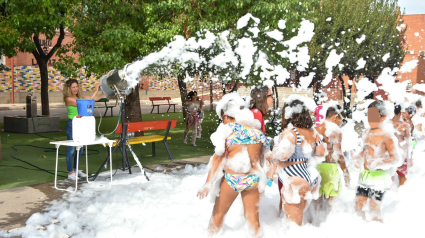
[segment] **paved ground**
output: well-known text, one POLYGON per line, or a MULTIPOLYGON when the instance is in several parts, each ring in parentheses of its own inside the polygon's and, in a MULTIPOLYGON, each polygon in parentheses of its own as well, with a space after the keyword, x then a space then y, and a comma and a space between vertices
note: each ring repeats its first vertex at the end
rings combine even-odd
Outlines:
MULTIPOLYGON (((49 205, 48 202, 59 199, 61 199, 62 195, 67 192, 54 189, 54 182, 47 183, 2 190, 0 192, 0 230, 10 231, 13 229, 18 229, 23 226, 24 226, 28 218, 33 214, 38 212, 42 212, 45 207, 49 205)), ((144 167, 154 172, 163 172, 164 170, 168 172, 174 169, 180 170, 184 168, 186 164, 190 164, 194 166, 197 166, 208 163, 210 156, 202 156, 191 158, 146 166, 144 167), (163 169, 157 171, 158 167, 163 169)), ((62 180, 61 184, 67 183, 67 180, 62 180)), ((109 177, 108 172, 106 173, 109 177)))

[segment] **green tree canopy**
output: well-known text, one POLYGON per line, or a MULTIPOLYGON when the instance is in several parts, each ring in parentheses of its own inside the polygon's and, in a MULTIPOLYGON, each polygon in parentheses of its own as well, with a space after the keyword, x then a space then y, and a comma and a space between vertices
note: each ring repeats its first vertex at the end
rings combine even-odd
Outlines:
POLYGON ((70 0, 55 1, 37 0, 30 1, 24 0, 16 0, 12 1, 0 0, 0 4, 2 7, 2 13, 0 16, 0 48, 6 56, 10 57, 14 56, 19 52, 32 53, 37 61, 40 70, 41 80, 41 92, 42 114, 49 115, 48 82, 48 75, 47 64, 49 60, 57 51, 60 48, 65 35, 65 28, 70 22, 68 11, 80 1, 70 0), (50 49, 43 49, 40 43, 40 38, 43 34, 46 39, 52 40, 57 34, 59 31, 59 38, 55 45, 50 49))

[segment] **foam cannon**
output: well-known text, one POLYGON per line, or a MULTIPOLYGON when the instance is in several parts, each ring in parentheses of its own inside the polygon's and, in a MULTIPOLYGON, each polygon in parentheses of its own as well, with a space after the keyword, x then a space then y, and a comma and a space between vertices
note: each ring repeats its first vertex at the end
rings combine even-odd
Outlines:
POLYGON ((128 63, 127 65, 120 69, 115 69, 110 71, 106 74, 101 77, 100 82, 100 88, 105 95, 109 98, 115 95, 120 95, 124 96, 130 94, 132 90, 131 83, 127 80, 129 80, 129 78, 127 74, 127 69, 128 63))
MULTIPOLYGON (((127 65, 120 69, 115 69, 110 71, 106 74, 101 77, 100 82, 100 89, 108 98, 112 97, 116 95, 117 99, 121 101, 120 111, 121 119, 121 129, 122 131, 121 136, 112 152, 112 154, 117 150, 115 149, 120 149, 122 155, 122 159, 123 171, 128 170, 131 175, 131 167, 128 156, 127 149, 128 148, 132 154, 142 172, 145 176, 149 182, 149 179, 144 170, 137 157, 133 151, 127 139, 127 128, 128 126, 125 122, 125 110, 123 105, 123 101, 124 97, 132 92, 132 89, 135 85, 127 74, 127 65)), ((95 180, 109 160, 109 154, 107 158, 99 169, 97 173, 92 177, 92 180, 95 180)))

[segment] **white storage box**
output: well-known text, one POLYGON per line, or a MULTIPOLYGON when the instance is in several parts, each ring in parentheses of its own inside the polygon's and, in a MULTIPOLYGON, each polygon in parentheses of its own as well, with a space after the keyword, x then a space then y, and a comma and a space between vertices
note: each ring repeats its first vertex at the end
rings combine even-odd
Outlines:
POLYGON ((81 117, 77 116, 72 120, 72 133, 73 141, 82 142, 91 142, 95 140, 96 135, 96 131, 95 127, 96 127, 95 117, 93 116, 85 116, 81 117))

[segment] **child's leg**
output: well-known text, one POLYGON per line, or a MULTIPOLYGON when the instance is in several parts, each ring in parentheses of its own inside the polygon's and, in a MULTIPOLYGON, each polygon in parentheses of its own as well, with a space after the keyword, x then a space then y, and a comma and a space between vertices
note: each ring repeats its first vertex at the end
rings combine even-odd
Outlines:
POLYGON ((358 214, 364 218, 364 213, 363 209, 368 199, 368 198, 363 196, 357 195, 356 196, 356 204, 355 208, 358 214))
POLYGON ((226 178, 222 178, 220 186, 220 191, 219 196, 216 197, 215 203, 214 205, 213 212, 209 225, 209 233, 212 234, 216 234, 220 229, 221 228, 224 217, 227 213, 230 207, 238 195, 239 193, 234 191, 227 183, 225 179, 226 178))
POLYGON ((382 222, 381 213, 381 201, 373 199, 369 199, 370 213, 371 216, 374 221, 382 222))
MULTIPOLYGON (((300 177, 292 177, 288 179, 291 181, 290 186, 292 193, 296 192, 297 189, 300 197, 300 202, 295 204, 293 203, 287 203, 289 202, 284 203, 284 207, 286 214, 287 218, 293 221, 300 226, 302 225, 304 208, 305 208, 307 203, 304 197, 308 191, 310 191, 311 187, 307 180, 304 179, 300 177)), ((281 197, 284 202, 285 197, 281 193, 281 197)))
POLYGON ((244 213, 246 220, 250 223, 251 229, 255 232, 255 236, 257 236, 259 232, 260 228, 259 217, 259 211, 258 213, 259 207, 260 194, 256 185, 243 191, 241 193, 244 209, 244 213))
POLYGON ((195 141, 196 143, 197 131, 197 124, 196 124, 192 126, 192 145, 195 146, 196 146, 195 141))
POLYGON ((399 186, 405 185, 404 184, 406 181, 407 180, 405 176, 402 176, 398 175, 399 181, 399 186))
POLYGON ((187 144, 187 139, 188 133, 190 129, 190 126, 188 125, 186 125, 186 130, 184 132, 184 143, 187 144))

